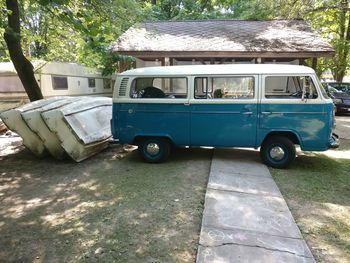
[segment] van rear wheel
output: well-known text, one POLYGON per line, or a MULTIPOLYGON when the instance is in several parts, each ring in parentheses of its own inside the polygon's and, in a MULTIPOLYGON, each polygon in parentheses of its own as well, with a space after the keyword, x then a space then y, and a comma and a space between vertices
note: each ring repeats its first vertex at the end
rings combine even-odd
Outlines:
POLYGON ((139 152, 144 161, 151 163, 158 163, 163 162, 169 157, 171 148, 170 142, 166 139, 162 138, 144 138, 139 142, 138 147, 139 152))
POLYGON ((296 156, 296 152, 294 143, 288 138, 281 136, 272 136, 264 141, 261 147, 260 151, 260 155, 262 160, 266 165, 276 168, 285 168, 293 162, 296 156))

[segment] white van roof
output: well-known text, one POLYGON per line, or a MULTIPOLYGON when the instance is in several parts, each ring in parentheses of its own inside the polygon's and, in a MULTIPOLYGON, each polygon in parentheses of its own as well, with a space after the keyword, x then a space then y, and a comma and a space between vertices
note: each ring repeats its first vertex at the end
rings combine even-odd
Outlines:
POLYGON ((175 66, 149 67, 135 69, 126 71, 119 75, 126 76, 157 76, 162 75, 166 76, 173 75, 214 75, 219 74, 223 75, 236 74, 311 74, 315 73, 313 69, 309 67, 296 65, 266 64, 223 64, 219 65, 197 65, 175 66))

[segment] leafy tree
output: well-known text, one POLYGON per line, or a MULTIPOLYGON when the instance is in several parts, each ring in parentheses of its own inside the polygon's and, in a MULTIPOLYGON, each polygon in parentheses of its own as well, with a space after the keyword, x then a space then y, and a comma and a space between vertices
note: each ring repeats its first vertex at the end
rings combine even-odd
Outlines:
POLYGON ((43 98, 41 91, 36 80, 34 76, 33 66, 28 59, 24 56, 21 44, 21 40, 20 17, 18 4, 16 0, 6 0, 6 4, 8 21, 8 26, 4 33, 4 38, 8 48, 9 54, 14 65, 16 69, 18 75, 31 101, 41 99, 43 98))
POLYGON ((320 73, 328 69, 332 71, 334 77, 337 81, 341 81, 349 68, 350 28, 350 9, 348 0, 281 0, 277 1, 267 0, 233 0, 234 18, 247 19, 303 19, 312 25, 324 38, 328 40, 335 49, 335 56, 331 59, 320 59, 317 70, 320 73))
MULTIPOLYGON (((109 46, 119 35, 137 21, 144 18, 136 1, 130 0, 79 0, 75 1, 67 0, 25 0, 21 1, 9 0, 5 4, 1 2, 0 6, 6 13, 1 13, 0 33, 4 35, 4 39, 12 38, 17 40, 17 45, 22 50, 11 51, 15 46, 11 44, 5 48, 5 43, 0 40, 1 61, 7 60, 11 54, 20 54, 23 59, 31 58, 47 60, 77 62, 89 66, 103 69, 106 74, 114 72, 119 60, 125 60, 124 57, 109 54, 109 46), (16 17, 16 25, 5 19, 7 14, 10 20, 16 17), (12 5, 19 12, 14 12, 9 9, 12 5), (14 27, 18 32, 13 31, 14 27)), ((32 72, 26 70, 22 75, 23 66, 16 68, 16 57, 10 56, 31 100, 40 99, 41 95, 36 92, 32 94, 34 83, 28 85, 28 79, 32 72)))

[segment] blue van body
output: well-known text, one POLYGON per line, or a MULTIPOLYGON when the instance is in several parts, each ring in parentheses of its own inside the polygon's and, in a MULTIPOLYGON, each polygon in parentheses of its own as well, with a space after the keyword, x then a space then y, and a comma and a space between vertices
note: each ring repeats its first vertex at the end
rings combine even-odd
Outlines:
MULTIPOLYGON (((284 137, 292 143, 300 145, 301 149, 305 151, 323 151, 338 146, 338 140, 331 134, 334 126, 334 106, 332 100, 328 98, 320 85, 314 72, 311 68, 301 66, 279 65, 263 65, 234 65, 188 66, 161 67, 138 69, 124 72, 118 76, 114 92, 113 109, 111 124, 113 137, 122 143, 138 145, 147 138, 160 138, 165 139, 172 145, 182 147, 187 146, 194 147, 201 146, 224 147, 248 147, 259 148, 272 137, 284 137), (176 99, 176 94, 162 98, 140 98, 131 93, 135 87, 136 79, 146 81, 150 78, 172 78, 172 76, 184 78, 187 84, 186 92, 176 99), (195 94, 199 89, 196 85, 198 78, 206 83, 218 81, 226 88, 231 79, 241 88, 238 100, 237 91, 230 87, 231 91, 236 93, 227 99, 222 97, 215 99, 207 94, 213 93, 214 86, 201 90, 200 96, 195 94), (287 92, 281 88, 267 88, 268 82, 270 86, 278 87, 284 86, 287 81, 289 86, 298 87, 304 90, 300 94, 287 92), (307 82, 314 88, 312 98, 305 98, 305 87, 300 87, 307 82), (244 90, 244 85, 253 89, 247 97, 248 91, 244 90), (204 100, 202 92, 206 94, 204 100)), ((270 150, 272 154, 284 149, 281 145, 270 150)), ((161 79, 157 83, 173 81, 161 79)))

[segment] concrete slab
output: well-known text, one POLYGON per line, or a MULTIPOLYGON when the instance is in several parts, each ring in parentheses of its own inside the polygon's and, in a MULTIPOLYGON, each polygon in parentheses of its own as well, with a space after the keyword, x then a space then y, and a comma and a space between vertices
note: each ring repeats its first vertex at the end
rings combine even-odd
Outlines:
POLYGON ((274 235, 295 238, 301 238, 300 232, 283 198, 272 196, 255 195, 242 193, 215 190, 207 189, 205 201, 205 207, 203 217, 202 226, 216 227, 222 229, 230 229, 237 228, 259 232, 274 235))
POLYGON ((266 195, 282 197, 282 196, 277 186, 271 176, 258 176, 238 173, 238 174, 230 172, 229 173, 221 170, 213 170, 210 176, 208 184, 208 188, 213 189, 231 191, 241 192, 246 193, 266 195))
POLYGON ((225 150, 219 149, 221 150, 215 150, 215 158, 213 158, 211 170, 212 172, 219 171, 227 173, 231 173, 247 175, 253 175, 260 176, 271 177, 268 169, 265 165, 261 163, 259 153, 255 151, 245 150, 225 150))
POLYGON ((250 247, 239 245, 235 245, 230 244, 216 247, 205 247, 199 246, 198 253, 197 262, 214 263, 253 263, 279 263, 283 262, 294 263, 314 263, 315 261, 311 258, 304 257, 284 252, 257 247, 250 247))
POLYGON ((255 151, 235 150, 215 150, 212 163, 205 200, 205 208, 203 214, 202 226, 197 258, 197 263, 208 262, 314 262, 315 261, 296 224, 283 197, 269 172, 268 168, 260 162, 259 154, 255 151))
POLYGON ((349 131, 350 127, 350 116, 336 116, 336 127, 334 132, 339 135, 340 138, 345 139, 350 139, 350 135, 349 131))
POLYGON ((232 230, 213 228, 207 227, 203 227, 201 231, 201 238, 200 245, 204 247, 216 247, 229 244, 242 245, 244 246, 264 248, 268 250, 272 250, 289 253, 298 256, 303 257, 307 257, 312 258, 312 255, 306 243, 303 239, 289 238, 265 234, 247 230, 239 229, 230 229, 232 230))

